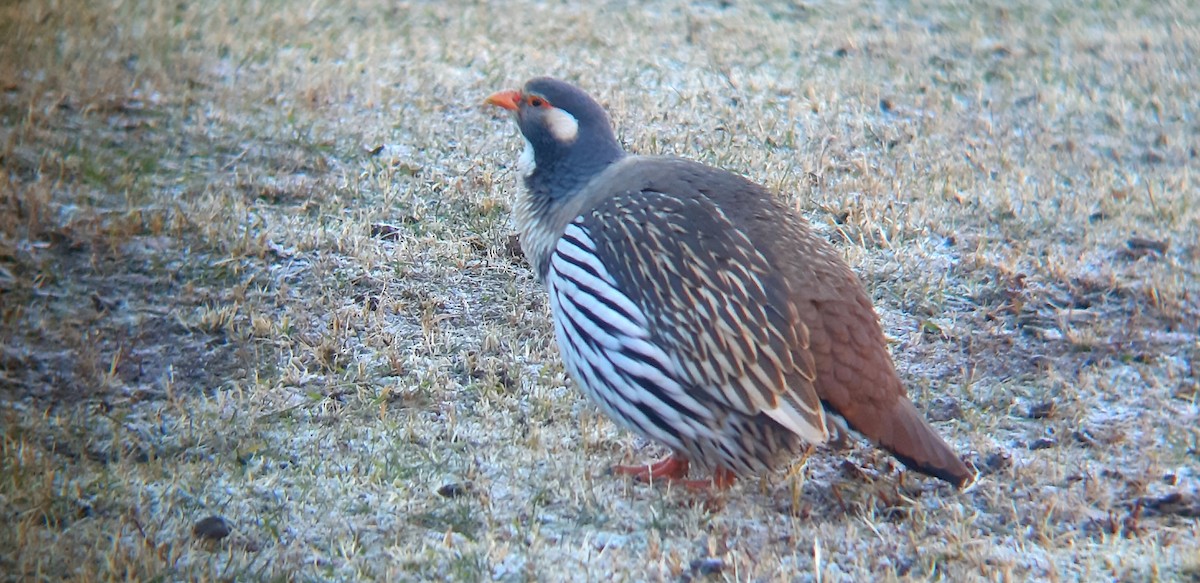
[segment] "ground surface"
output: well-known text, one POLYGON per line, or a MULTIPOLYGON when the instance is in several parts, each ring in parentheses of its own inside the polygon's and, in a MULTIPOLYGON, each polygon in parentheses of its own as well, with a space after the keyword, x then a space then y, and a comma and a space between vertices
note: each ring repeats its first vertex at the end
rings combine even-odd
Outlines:
POLYGON ((1200 157, 1200 13, 1186 2, 1096 3, 1084 10, 1032 2, 964 9, 959 3, 665 3, 631 13, 626 3, 246 2, 0 2, 0 521, 0 571, 5 579, 151 579, 848 580, 1200 580, 1200 371, 1200 157), (484 96, 536 74, 565 76, 600 96, 630 150, 688 156, 744 173, 787 196, 845 255, 870 288, 913 400, 984 475, 966 493, 902 471, 888 457, 859 442, 846 452, 818 451, 786 472, 741 484, 715 500, 604 474, 610 464, 650 460, 663 453, 601 418, 566 378, 554 347, 544 294, 511 248, 508 218, 520 142, 509 119, 479 105, 484 96))

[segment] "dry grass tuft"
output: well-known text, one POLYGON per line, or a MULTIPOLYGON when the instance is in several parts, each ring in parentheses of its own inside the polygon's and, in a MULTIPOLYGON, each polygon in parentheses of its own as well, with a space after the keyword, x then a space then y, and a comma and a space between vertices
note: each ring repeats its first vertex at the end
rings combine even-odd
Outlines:
POLYGON ((675 2, 639 9, 620 4, 287 2, 254 3, 10 2, 0 4, 0 512, 0 571, 8 579, 380 579, 861 580, 865 579, 1186 580, 1200 573, 1200 372, 1200 190, 1197 179, 1200 16, 1184 2, 966 7, 953 3, 836 4, 675 2), (630 150, 688 156, 745 173, 789 196, 846 255, 872 289, 910 393, 985 476, 965 493, 901 472, 890 458, 868 447, 816 455, 713 501, 604 474, 609 465, 662 453, 618 430, 580 397, 557 360, 544 295, 511 247, 508 219, 518 142, 509 121, 479 106, 481 97, 539 73, 575 80, 603 99, 630 150))

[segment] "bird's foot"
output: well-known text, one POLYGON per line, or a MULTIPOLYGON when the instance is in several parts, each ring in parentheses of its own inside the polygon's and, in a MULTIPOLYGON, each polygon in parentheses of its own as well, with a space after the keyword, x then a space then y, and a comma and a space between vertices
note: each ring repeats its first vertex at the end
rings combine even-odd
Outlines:
POLYGON ((618 465, 611 468, 614 473, 630 475, 642 481, 664 480, 675 481, 681 481, 687 476, 690 462, 686 459, 675 455, 671 455, 661 461, 647 465, 618 465))
POLYGON ((724 468, 717 468, 711 480, 692 480, 686 479, 689 467, 689 461, 685 458, 675 455, 671 455, 661 461, 647 465, 618 465, 611 468, 614 473, 629 475, 640 481, 649 482, 656 480, 665 480, 673 484, 680 484, 692 490, 706 490, 712 487, 719 489, 727 489, 735 482, 736 476, 730 471, 724 468))

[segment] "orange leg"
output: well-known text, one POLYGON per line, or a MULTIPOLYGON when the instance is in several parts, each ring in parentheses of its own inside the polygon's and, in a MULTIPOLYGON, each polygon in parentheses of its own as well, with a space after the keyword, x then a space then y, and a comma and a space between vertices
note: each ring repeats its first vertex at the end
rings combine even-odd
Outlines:
POLYGON ((642 481, 663 480, 677 481, 682 480, 686 477, 689 467, 688 459, 673 454, 662 460, 650 465, 620 465, 612 467, 613 473, 631 475, 642 481))
POLYGON ((712 480, 712 485, 717 489, 724 490, 732 486, 736 480, 736 475, 731 471, 725 468, 718 468, 714 473, 712 480))
POLYGON ((707 489, 713 487, 720 489, 727 489, 736 481, 736 477, 731 471, 724 468, 719 468, 715 471, 712 480, 685 480, 689 467, 688 459, 673 454, 662 460, 650 465, 639 465, 631 466, 619 465, 612 468, 613 473, 631 475, 641 481, 665 480, 682 484, 690 489, 697 490, 707 489))

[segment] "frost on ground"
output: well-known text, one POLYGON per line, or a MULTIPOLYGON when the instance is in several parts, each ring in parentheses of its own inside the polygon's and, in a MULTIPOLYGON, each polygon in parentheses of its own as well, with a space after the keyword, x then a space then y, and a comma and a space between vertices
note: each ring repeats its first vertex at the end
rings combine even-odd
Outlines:
POLYGON ((1200 578, 1200 274, 1197 93, 1198 14, 1185 6, 1151 2, 1076 10, 1065 4, 965 8, 956 4, 670 3, 634 12, 626 5, 323 2, 298 4, 261 3, 8 3, 0 7, 0 512, 0 571, 7 580, 46 579, 858 580, 866 579, 1185 580, 1200 578), (871 289, 909 392, 937 427, 983 474, 965 493, 911 473, 863 442, 843 451, 817 450, 788 469, 710 497, 606 474, 612 464, 652 460, 666 453, 617 429, 581 398, 557 359, 545 297, 513 245, 508 219, 520 142, 510 121, 479 105, 482 97, 541 73, 569 78, 601 98, 631 151, 687 156, 747 174, 792 201, 845 255, 871 289))

